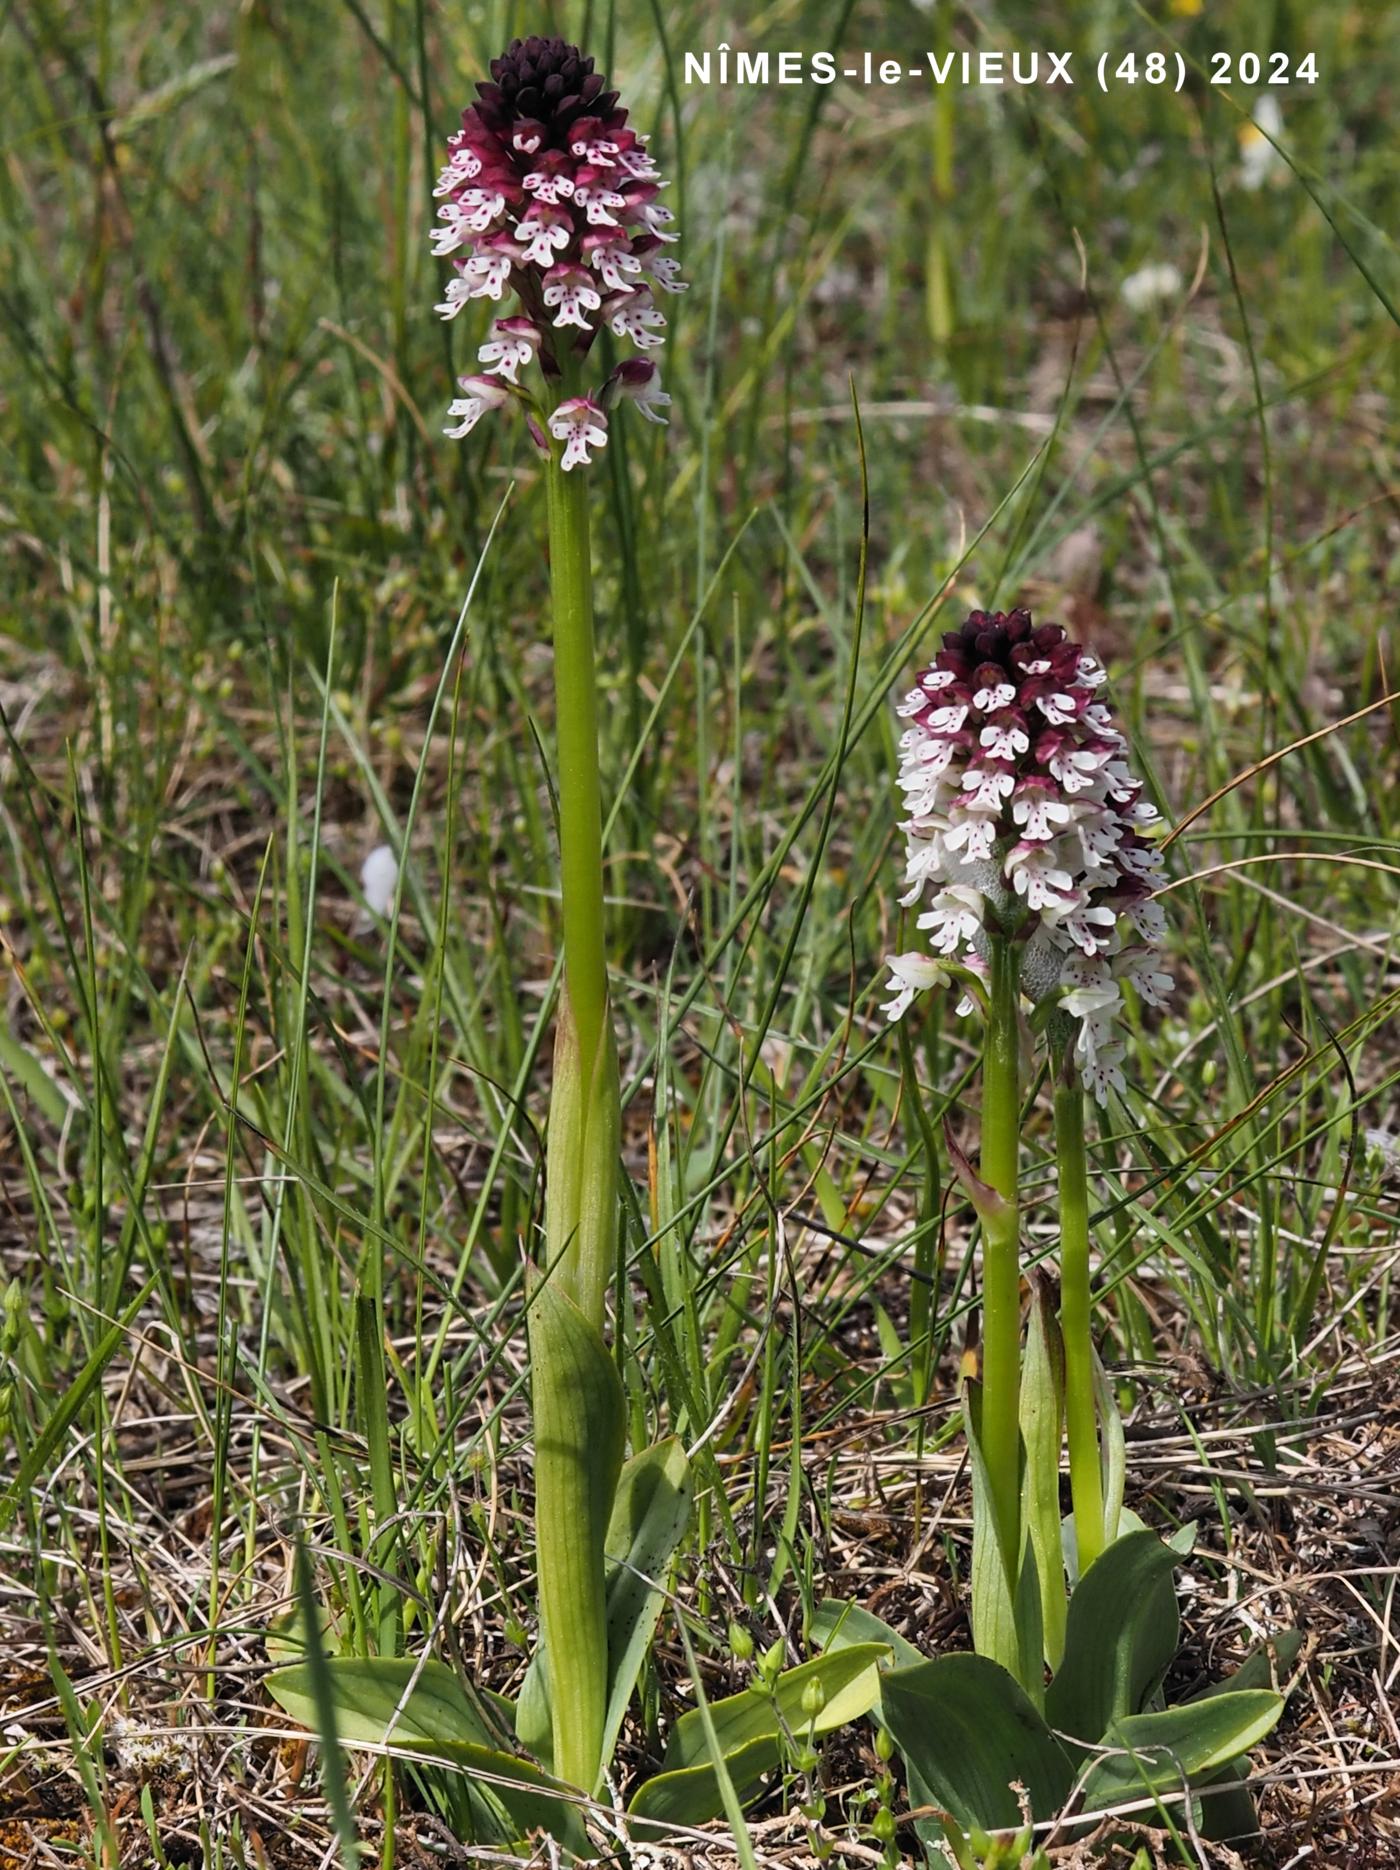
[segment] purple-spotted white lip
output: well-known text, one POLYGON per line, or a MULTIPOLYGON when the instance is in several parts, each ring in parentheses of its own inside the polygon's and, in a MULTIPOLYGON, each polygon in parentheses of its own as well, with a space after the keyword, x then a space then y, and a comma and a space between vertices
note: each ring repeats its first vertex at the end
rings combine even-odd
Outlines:
POLYGON ((981 966, 988 934, 1011 933, 1036 951, 1037 998, 1056 993, 1061 1009, 1076 1021, 1074 1055, 1084 1083, 1101 1101, 1123 1085, 1124 1044, 1115 1035, 1126 983, 1146 1005, 1163 1006, 1173 984, 1156 951, 1165 933, 1165 916, 1151 897, 1163 860, 1149 837, 1161 821, 1126 758, 1127 743, 1103 697, 1104 669, 1055 625, 1036 626, 1027 610, 970 613, 897 706, 902 723, 898 780, 906 815, 905 906, 928 904, 916 920, 933 953, 891 957, 890 1019, 901 1017, 927 980, 936 985, 949 964, 981 966))
MULTIPOLYGON (((550 386, 587 355, 603 326, 644 353, 662 346, 666 324, 655 297, 685 290, 678 264, 664 249, 677 239, 672 214, 656 198, 665 184, 646 146, 592 60, 562 38, 516 39, 491 68, 448 145, 448 159, 433 190, 438 224, 430 233, 433 252, 451 261, 454 273, 435 309, 448 320, 479 299, 519 308, 496 320, 477 354, 482 373, 502 377, 529 396, 526 374, 535 363, 550 386)), ((668 401, 656 375, 595 384, 590 395, 599 406, 621 395, 654 422, 668 401)), ((569 467, 583 464, 579 449, 606 445, 606 421, 589 425, 600 439, 579 443, 566 421, 569 467)), ((478 399, 471 409, 453 408, 452 436, 469 434, 486 405, 478 399)), ((539 415, 557 439, 564 438, 548 417, 549 397, 539 415)))
POLYGON ((469 434, 484 414, 501 406, 509 399, 510 391, 497 377, 490 375, 478 375, 461 378, 458 383, 464 394, 449 405, 449 424, 444 431, 450 438, 459 439, 469 434))
POLYGON ((589 396, 562 401, 548 421, 549 432, 564 445, 561 465, 564 471, 570 471, 577 466, 590 464, 592 450, 604 447, 607 439, 607 415, 589 396))

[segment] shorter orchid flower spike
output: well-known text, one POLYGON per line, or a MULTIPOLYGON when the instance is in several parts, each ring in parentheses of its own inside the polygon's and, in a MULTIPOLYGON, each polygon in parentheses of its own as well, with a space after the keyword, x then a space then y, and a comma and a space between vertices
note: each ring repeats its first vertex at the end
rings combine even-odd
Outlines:
POLYGON ((892 956, 889 1018, 900 1018, 927 981, 984 965, 994 936, 1020 943, 1022 990, 1035 1005, 1053 1005, 1085 1085, 1102 1103, 1111 1089, 1123 1089, 1124 1044, 1115 1035, 1125 981, 1147 1005, 1162 1006, 1173 985, 1156 952, 1166 930, 1162 909, 1151 898, 1163 858, 1150 841, 1160 818, 1128 764, 1128 746, 1102 693, 1106 671, 1056 625, 1035 626, 1028 610, 971 612, 897 708, 904 721, 898 782, 906 803, 906 905, 927 904, 916 920, 935 955, 892 956))
POLYGON ((387 918, 391 914, 399 877, 399 865, 393 849, 386 844, 373 848, 364 861, 361 870, 361 888, 368 908, 374 915, 387 918))

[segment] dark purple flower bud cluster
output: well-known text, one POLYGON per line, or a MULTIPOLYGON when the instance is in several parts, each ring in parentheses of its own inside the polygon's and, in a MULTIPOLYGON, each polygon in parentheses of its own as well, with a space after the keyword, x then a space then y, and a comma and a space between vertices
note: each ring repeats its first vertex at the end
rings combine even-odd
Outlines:
POLYGON ((1121 1088, 1123 1045, 1112 1036, 1125 979, 1148 1004, 1161 1005, 1172 984, 1155 951, 1166 930, 1162 910, 1151 899, 1162 860, 1150 837, 1159 817, 1127 763, 1127 746, 1101 693, 1105 671, 1057 625, 1036 625, 1020 607, 1008 613, 974 611, 945 644, 898 709, 909 724, 902 737, 899 780, 907 808, 906 905, 929 898, 917 923, 942 961, 920 953, 890 958, 895 990, 887 1011, 898 1019, 920 988, 945 978, 948 961, 981 970, 989 932, 1023 941, 1022 979, 1035 1000, 1055 994, 1062 1009, 1077 1020, 1075 1054, 1086 1083, 1101 1100, 1111 1084, 1121 1088))
MULTIPOLYGON (((660 347, 665 323, 654 293, 684 291, 677 263, 663 251, 675 238, 671 213, 658 199, 664 181, 592 59, 559 38, 515 39, 505 55, 491 62, 491 81, 478 84, 479 100, 465 111, 434 193, 441 201, 434 253, 453 259, 455 273, 437 310, 449 320, 475 299, 517 300, 519 313, 497 319, 479 353, 483 373, 461 379, 447 435, 466 436, 484 413, 524 393, 517 373, 537 359, 547 383, 557 385, 584 358, 604 325, 645 352, 660 347)), ((620 397, 635 401, 652 421, 668 402, 653 359, 630 358, 594 393, 567 396, 549 409, 547 427, 564 444, 563 467, 586 463, 607 438, 607 409, 620 397)))

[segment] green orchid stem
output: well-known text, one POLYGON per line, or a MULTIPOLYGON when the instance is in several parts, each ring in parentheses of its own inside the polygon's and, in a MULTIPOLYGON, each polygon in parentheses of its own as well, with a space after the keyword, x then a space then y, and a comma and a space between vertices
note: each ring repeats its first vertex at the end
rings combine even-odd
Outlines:
POLYGON ((563 472, 556 449, 546 470, 555 667, 557 766, 564 965, 546 1146, 546 1281, 533 1286, 529 1330, 535 1445, 535 1513, 541 1631, 548 1683, 553 1772, 591 1793, 601 1772, 608 1685, 604 1542, 624 1441, 624 1408, 616 1370, 603 1339, 607 1292, 617 1255, 620 1097, 617 1051, 610 1018, 605 938, 602 818, 587 474, 563 472))
POLYGON ((1072 1500, 1080 1576, 1098 1556, 1104 1546, 1104 1508, 1094 1381, 1094 1357, 1091 1322, 1089 1207, 1083 1093, 1071 1060, 1066 1054, 1058 1063, 1054 1108, 1060 1215, 1061 1326, 1064 1343, 1066 1418, 1072 1500))
POLYGON ((608 1284, 614 1270, 616 1239, 616 1140, 620 1126, 616 1050, 610 1019, 604 925, 604 882, 590 536, 587 474, 562 472, 556 454, 547 467, 548 512, 557 718, 557 769, 565 984, 556 1045, 556 1089, 548 1139, 549 1253, 555 1274, 587 1320, 601 1332, 608 1284))
POLYGON ((1003 938, 992 938, 990 1004, 985 1037, 980 1175, 1001 1200, 983 1219, 983 1343, 982 1442, 1002 1550, 1014 1592, 1020 1554, 1020 1286, 1018 1201, 1020 1122, 1019 948, 1003 938))

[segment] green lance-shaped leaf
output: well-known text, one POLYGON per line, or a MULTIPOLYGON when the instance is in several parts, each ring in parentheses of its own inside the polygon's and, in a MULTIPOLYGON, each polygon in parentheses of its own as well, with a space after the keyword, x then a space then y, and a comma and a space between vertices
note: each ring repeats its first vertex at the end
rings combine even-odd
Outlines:
POLYGON ((568 990, 561 998, 556 1034, 547 1136, 546 1249, 551 1281, 574 1301, 586 1320, 600 1333, 603 1326, 605 1295, 616 1265, 618 1230, 617 1166, 620 1148, 620 1099, 616 1050, 607 1023, 606 997, 602 1027, 590 1059, 582 1056, 572 998, 568 990))
POLYGON ((927 1801, 942 1807, 964 1828, 1002 1829, 1021 1825, 1024 1816, 1014 1785, 1023 1787, 1035 1821, 1051 1820, 1063 1807, 1073 1781, 1072 1763, 1025 1692, 1006 1670, 985 1656, 957 1653, 886 1673, 880 1682, 882 1718, 927 1801))
MULTIPOLYGON (((1259 1826, 1253 1798, 1247 1786, 1248 1762, 1237 1759, 1213 1774, 1199 1776, 1196 1821, 1202 1836, 1210 1841, 1233 1842, 1257 1835, 1259 1826)), ((1297 1629, 1285 1629, 1276 1633, 1252 1650, 1234 1674, 1202 1690, 1185 1705, 1191 1706, 1223 1695, 1248 1690, 1273 1688, 1293 1666, 1303 1646, 1304 1633, 1297 1629)))
POLYGON ((553 1770, 553 1721, 549 1688, 548 1653, 545 1638, 541 1632, 533 1651, 514 1707, 514 1732, 519 1743, 548 1770, 553 1770))
POLYGON ((1032 1271, 1030 1320, 1022 1376, 1020 1415, 1025 1455, 1021 1513, 1034 1554, 1040 1592, 1044 1660, 1054 1669, 1059 1667, 1064 1651, 1068 1604, 1062 1556, 1059 1469, 1065 1402, 1065 1360, 1060 1328, 1044 1277, 1032 1271))
POLYGON ((1095 1350, 1092 1354, 1094 1390, 1101 1431, 1101 1454, 1103 1479, 1104 1543, 1110 1546, 1120 1535, 1126 1477, 1126 1444, 1122 1421, 1113 1385, 1095 1350))
MULTIPOLYGON (((890 1649, 883 1643, 862 1643, 827 1652, 781 1674, 771 1688, 755 1685, 708 1708, 715 1741, 741 1801, 751 1798, 782 1757, 782 1735, 820 1736, 869 1713, 880 1699, 880 1668, 890 1660, 890 1649), (818 1711, 810 1712, 813 1684, 820 1690, 818 1711)), ((704 1719, 699 1708, 687 1711, 672 1729, 660 1774, 643 1784, 628 1806, 633 1817, 660 1825, 689 1825, 707 1822, 721 1813, 722 1799, 704 1719)))
MULTIPOLYGON (((435 1659, 327 1656, 320 1665, 333 1708, 338 1738, 345 1744, 385 1745, 454 1766, 467 1777, 473 1820, 482 1842, 507 1843, 544 1828, 576 1856, 588 1854, 588 1842, 574 1794, 531 1764, 499 1749, 454 1672, 435 1659)), ((315 1683, 310 1662, 279 1670, 266 1678, 267 1691, 296 1721, 319 1731, 315 1683)))
MULTIPOLYGON (((299 1604, 284 1616, 273 1623, 263 1632, 263 1643, 269 1660, 278 1665, 301 1662, 307 1657, 311 1644, 310 1625, 299 1604)), ((344 1646, 344 1632, 325 1605, 320 1603, 314 1606, 316 1630, 322 1653, 328 1657, 338 1655, 344 1646)))
POLYGON ((1252 1649, 1235 1672, 1218 1683, 1210 1685, 1191 1698, 1189 1705, 1227 1693, 1248 1689, 1271 1688, 1292 1669, 1303 1647, 1304 1631, 1294 1628, 1289 1628, 1274 1633, 1252 1649))
MULTIPOLYGON (((340 1736, 350 1742, 429 1744, 450 1740, 492 1746, 496 1741, 468 1698, 462 1683, 450 1668, 435 1658, 325 1656, 325 1666, 331 1685, 340 1736), (408 1699, 395 1720, 395 1712, 412 1683, 408 1699)), ((309 1665, 297 1662, 266 1677, 265 1688, 290 1715, 299 1720, 311 1709, 309 1665)))
POLYGON ((1089 1745, 1124 1716, 1135 1716, 1175 1655, 1180 1623, 1171 1575, 1180 1556, 1149 1530, 1126 1533, 1100 1555, 1079 1582, 1070 1601, 1063 1662, 1046 1694, 1046 1715, 1053 1727, 1089 1745))
POLYGON ((690 1524, 691 1488, 687 1456, 678 1438, 671 1438, 642 1451, 624 1467, 614 1503, 606 1541, 609 1680, 600 1776, 610 1759, 662 1609, 671 1562, 690 1524))
POLYGON ((1272 1730, 1283 1709, 1283 1697, 1265 1689, 1225 1692, 1203 1701, 1126 1717, 1111 1724, 1100 1744, 1110 1750, 1095 1759, 1084 1778, 1081 1807, 1087 1814, 1144 1796, 1179 1791, 1237 1759, 1272 1730))
MULTIPOLYGON (((688 1767, 663 1770, 644 1783, 634 1795, 628 1807, 636 1835, 644 1839, 677 1827, 703 1826, 724 1814, 724 1801, 719 1776, 712 1761, 688 1767)), ((741 1808, 753 1802, 763 1790, 767 1778, 781 1763, 781 1744, 775 1735, 765 1735, 721 1753, 724 1767, 741 1808)))
POLYGON ((622 1464, 625 1429, 624 1398, 615 1365, 599 1333, 567 1295, 536 1273, 530 1280, 529 1335, 534 1426, 538 1593, 543 1634, 549 1655, 553 1770, 571 1784, 592 1789, 601 1769, 609 1678, 608 1636, 604 1564, 605 1539, 622 1464))
POLYGON ((813 1614, 809 1628, 810 1641, 821 1650, 832 1652, 861 1643, 888 1644, 896 1667, 913 1667, 926 1659, 918 1649, 875 1614, 856 1605, 837 1599, 824 1599, 813 1614))
POLYGON ((1248 1761, 1241 1759, 1230 1763, 1214 1774, 1206 1776, 1197 1786, 1198 1795, 1193 1801, 1194 1822, 1203 1839, 1213 1842, 1237 1842, 1258 1835, 1260 1829, 1254 1800, 1248 1786, 1248 1761))
MULTIPOLYGON (((1064 1562, 1072 1593, 1077 1587, 1080 1575, 1078 1560, 1076 1533, 1073 1515, 1069 1513, 1062 1521, 1062 1541, 1064 1562)), ((1189 1521, 1182 1524, 1164 1537, 1164 1542, 1176 1555, 1178 1560, 1188 1557, 1194 1548, 1199 1529, 1197 1521, 1189 1521)), ((1114 1537, 1119 1538, 1149 1530, 1146 1522, 1131 1508, 1124 1506, 1119 1509, 1117 1528, 1114 1537)))
MULTIPOLYGON (((1044 1656, 1040 1589, 1034 1548, 1018 1512, 1019 1562, 1014 1591, 1005 1563, 1006 1546, 998 1522, 998 1507, 982 1448, 982 1386, 972 1381, 965 1386, 965 1418, 973 1491, 973 1540, 971 1574, 972 1625, 976 1652, 1006 1668, 1038 1704, 1043 1696, 1044 1656)), ((1025 1471, 1022 1447, 1022 1478, 1025 1471)))
MULTIPOLYGON (((605 1586, 609 1660, 608 1697, 596 1790, 608 1765, 664 1601, 667 1572, 690 1523, 691 1491, 687 1459, 679 1440, 672 1438, 647 1448, 623 1465, 605 1543, 605 1586)), ((553 1743, 548 1651, 543 1639, 534 1652, 516 1708, 516 1738, 547 1766, 552 1765, 553 1743)))
MULTIPOLYGON (((853 1645, 807 1661, 780 1674, 771 1688, 757 1684, 709 1706, 713 1729, 725 1754, 752 1739, 783 1732, 824 1734, 868 1712, 878 1692, 878 1667, 890 1659, 884 1643, 853 1645), (821 1706, 813 1717, 805 1707, 807 1693, 814 1684, 821 1690, 821 1706)), ((708 1757, 709 1747, 698 1708, 681 1716, 671 1731, 663 1762, 668 1767, 690 1765, 708 1757)))

